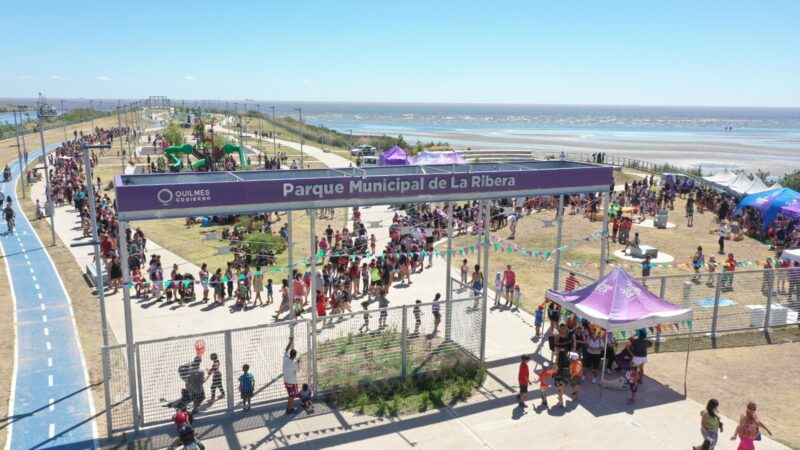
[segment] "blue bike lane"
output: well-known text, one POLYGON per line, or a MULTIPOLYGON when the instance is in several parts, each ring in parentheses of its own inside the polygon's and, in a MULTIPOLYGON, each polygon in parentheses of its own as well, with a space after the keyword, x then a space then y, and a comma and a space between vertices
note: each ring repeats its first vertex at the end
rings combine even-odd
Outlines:
MULTIPOLYGON (((68 294, 53 262, 40 239, 19 207, 15 187, 20 174, 18 160, 10 165, 13 173, 12 180, 3 184, 2 192, 12 198, 16 216, 16 226, 13 234, 3 233, 0 237, 0 245, 6 265, 14 302, 16 342, 8 425, 9 437, 6 449, 13 450, 48 448, 71 449, 95 449, 96 427, 88 377, 68 294)), ((31 152, 31 157, 38 157, 42 151, 31 152)))

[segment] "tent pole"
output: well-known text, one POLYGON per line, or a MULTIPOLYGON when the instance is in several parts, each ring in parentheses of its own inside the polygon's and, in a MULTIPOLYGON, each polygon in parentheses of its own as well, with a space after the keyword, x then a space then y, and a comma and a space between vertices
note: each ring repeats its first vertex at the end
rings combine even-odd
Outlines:
POLYGON ((605 275, 608 256, 608 229, 610 210, 610 202, 611 192, 610 190, 602 195, 602 200, 604 209, 603 224, 603 234, 601 237, 601 257, 599 275, 600 279, 605 275))
POLYGON ((561 258, 562 233, 564 209, 564 194, 559 196, 557 208, 557 227, 556 246, 554 270, 553 283, 553 290, 557 291, 559 287, 559 282, 561 258))
POLYGON ((601 398, 604 390, 604 380, 605 370, 607 358, 607 351, 608 335, 609 331, 605 330, 605 334, 603 355, 601 367, 601 372, 600 393, 601 398))
POLYGON ((690 324, 689 329, 689 335, 687 343, 687 350, 685 367, 684 378, 684 396, 688 395, 687 387, 688 367, 690 353, 692 333, 692 328, 690 324))

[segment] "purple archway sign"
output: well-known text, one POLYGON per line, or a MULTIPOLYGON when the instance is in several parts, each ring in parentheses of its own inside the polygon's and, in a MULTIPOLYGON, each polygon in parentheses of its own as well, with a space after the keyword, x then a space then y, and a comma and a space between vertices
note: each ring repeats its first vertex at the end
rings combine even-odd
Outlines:
POLYGON ((138 175, 119 175, 116 184, 117 205, 120 220, 143 220, 160 218, 249 213, 283 210, 300 210, 324 207, 341 207, 438 201, 473 200, 607 191, 612 179, 612 168, 564 161, 526 161, 510 163, 481 163, 462 165, 379 167, 364 169, 327 169, 317 170, 228 172, 138 175))
MULTIPOLYGON (((184 173, 133 175, 119 175, 115 180, 123 280, 123 299, 130 305, 130 275, 125 234, 129 221, 167 218, 256 213, 278 210, 282 211, 441 201, 451 201, 484 200, 482 208, 487 217, 490 211, 487 199, 599 192, 606 194, 613 180, 611 167, 564 161, 528 161, 519 162, 377 167, 365 168, 184 173)), ((129 379, 134 430, 139 431, 139 420, 136 380, 129 379)), ((480 361, 484 361, 487 305, 487 290, 483 288, 480 361)), ((450 311, 452 296, 451 253, 448 249, 446 310, 450 311)), ((126 336, 133 336, 132 317, 125 311, 126 336)), ((483 246, 489 247, 489 227, 484 227, 483 246)), ((601 265, 604 269, 606 241, 604 237, 601 250, 601 265)), ((560 206, 558 240, 560 246, 563 210, 560 206)), ((126 344, 129 357, 133 355, 134 342, 130 339, 126 344)), ((452 208, 448 217, 448 232, 452 236, 452 208)), ((488 270, 488 250, 483 252, 484 270, 488 270)), ((311 258, 312 284, 316 267, 313 253, 311 258)), ((448 335, 450 314, 446 314, 445 331, 448 335)), ((312 328, 316 322, 316 309, 312 308, 312 328)), ((607 216, 602 225, 607 236, 607 216)), ((554 268, 556 282, 558 278, 558 262, 554 268)), ((314 214, 310 214, 311 226, 314 230, 314 214)), ((289 216, 289 233, 291 237, 291 216, 289 216)), ((312 342, 316 341, 316 332, 312 332, 312 342)), ((234 406, 229 399, 229 409, 234 406)))

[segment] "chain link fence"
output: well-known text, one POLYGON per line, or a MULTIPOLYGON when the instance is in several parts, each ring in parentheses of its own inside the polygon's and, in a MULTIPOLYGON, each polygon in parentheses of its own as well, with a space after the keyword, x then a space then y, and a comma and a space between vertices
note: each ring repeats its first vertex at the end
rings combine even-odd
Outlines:
POLYGON ((106 386, 107 420, 111 425, 108 430, 112 432, 133 428, 134 423, 130 391, 128 368, 125 344, 104 347, 102 352, 104 368, 106 375, 106 386))
MULTIPOLYGON (((480 360, 482 309, 475 307, 476 299, 468 297, 452 301, 449 306, 446 301, 353 311, 319 318, 314 328, 311 320, 287 321, 241 329, 167 338, 136 343, 135 348, 138 391, 139 425, 148 426, 169 422, 174 412, 168 404, 188 394, 192 400, 199 399, 201 414, 230 412, 239 406, 238 379, 244 364, 248 364, 255 379, 253 405, 284 401, 286 397, 282 370, 285 349, 291 335, 300 365, 299 382, 311 385, 319 393, 329 393, 347 386, 403 377, 437 369, 444 363, 462 360, 466 357, 480 360), (192 390, 192 370, 204 373, 203 396, 197 398, 192 390), (207 372, 212 365, 212 353, 219 362, 220 377, 207 372), (198 366, 192 366, 196 356, 202 358, 198 366), (220 386, 226 393, 222 399, 220 386)), ((125 344, 103 349, 108 379, 111 430, 131 429, 134 425, 125 358, 125 344)))

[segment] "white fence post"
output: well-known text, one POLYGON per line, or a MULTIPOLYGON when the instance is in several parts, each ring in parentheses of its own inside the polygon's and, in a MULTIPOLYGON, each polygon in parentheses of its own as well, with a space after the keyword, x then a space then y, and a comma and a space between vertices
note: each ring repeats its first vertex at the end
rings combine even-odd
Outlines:
POLYGON ((226 359, 225 357, 227 401, 227 407, 229 411, 233 411, 235 404, 234 384, 233 380, 234 378, 233 357, 233 348, 231 335, 231 331, 227 330, 224 334, 225 349, 226 359))

